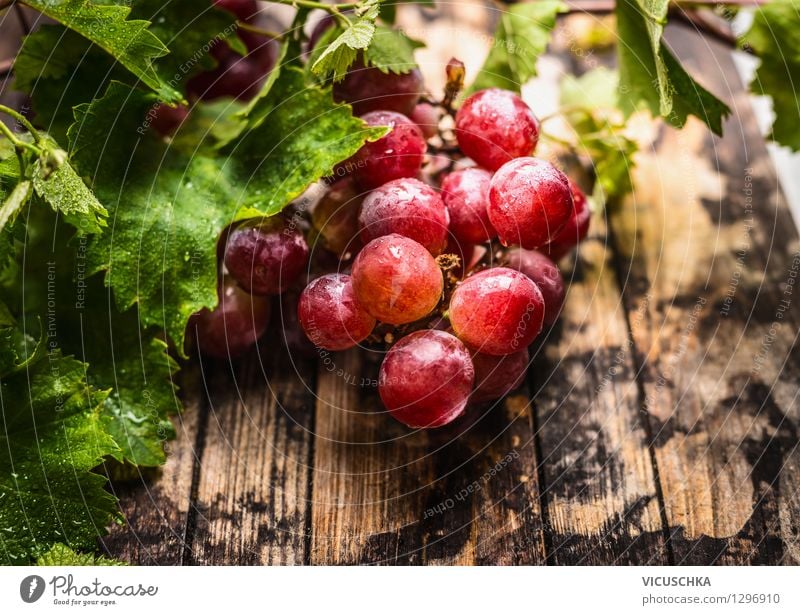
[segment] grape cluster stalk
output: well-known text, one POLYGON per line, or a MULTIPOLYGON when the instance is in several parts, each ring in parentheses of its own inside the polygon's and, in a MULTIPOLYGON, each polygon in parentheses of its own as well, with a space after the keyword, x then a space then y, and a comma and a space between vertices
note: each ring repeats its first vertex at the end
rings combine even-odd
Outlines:
MULTIPOLYGON (((585 194, 558 167, 534 155, 539 138, 540 122, 522 98, 509 91, 491 88, 473 93, 455 110, 452 87, 438 103, 426 92, 418 69, 404 74, 383 73, 359 59, 332 91, 336 100, 349 104, 368 126, 388 126, 389 132, 332 169, 322 196, 307 215, 289 215, 292 209, 267 219, 246 221, 228 228, 220 241, 221 281, 218 307, 195 314, 190 324, 199 352, 213 357, 234 358, 247 352, 268 327, 271 297, 279 294, 285 344, 302 356, 360 346, 385 349, 378 380, 378 393, 391 416, 414 429, 442 427, 462 415, 469 404, 491 403, 503 397, 520 384, 529 365, 529 345, 560 316, 565 297, 565 283, 556 263, 587 236, 590 214, 585 194)), ((245 98, 255 78, 237 82, 231 77, 225 94, 245 98)), ((252 18, 246 3, 221 0, 217 3, 244 20, 252 18)), ((258 55, 249 61, 265 75, 272 66, 258 55)), ((201 96, 216 95, 218 83, 203 90, 201 96)), ((200 84, 212 77, 201 75, 200 84)))

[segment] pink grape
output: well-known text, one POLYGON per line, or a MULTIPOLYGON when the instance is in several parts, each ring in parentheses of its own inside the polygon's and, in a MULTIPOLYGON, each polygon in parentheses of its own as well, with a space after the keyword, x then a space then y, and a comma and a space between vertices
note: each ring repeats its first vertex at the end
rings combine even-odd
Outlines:
POLYGON ((495 171, 505 163, 515 158, 532 155, 538 142, 539 130, 539 122, 529 107, 513 92, 500 89, 487 89, 475 93, 466 100, 458 111, 456 117, 456 136, 461 150, 479 165, 491 171, 495 171))
POLYGON ((407 116, 412 113, 423 92, 423 80, 419 69, 415 68, 406 73, 398 74, 391 72, 385 73, 375 67, 365 67, 362 60, 357 60, 350 68, 343 80, 333 85, 333 95, 337 102, 346 102, 352 105, 354 114, 359 115, 378 110, 394 111, 407 116))
POLYGON ((277 61, 279 53, 279 44, 277 40, 251 32, 240 30, 237 35, 245 44, 248 51, 246 58, 258 69, 260 69, 264 76, 273 69, 277 61))
POLYGON ((436 107, 428 103, 419 103, 414 108, 409 118, 419 126, 425 138, 430 139, 438 135, 438 127, 440 119, 440 112, 436 107))
POLYGON ((255 344, 267 328, 270 314, 270 305, 268 299, 249 295, 230 280, 226 280, 223 285, 218 306, 212 310, 204 309, 192 316, 188 325, 189 330, 194 333, 197 346, 202 354, 218 358, 238 358, 255 344))
POLYGON ((298 279, 308 263, 308 247, 301 231, 292 227, 282 216, 274 216, 263 221, 247 223, 232 230, 228 238, 224 256, 224 263, 231 275, 244 289, 253 294, 262 295, 278 294, 284 291, 298 279))
POLYGON ((280 330, 282 334, 282 340, 291 357, 311 359, 319 357, 319 351, 307 336, 299 321, 298 308, 300 296, 300 291, 296 285, 280 296, 280 330))
POLYGON ((474 274, 459 284, 452 295, 449 308, 449 316, 454 332, 460 339, 474 350, 493 355, 504 355, 519 351, 529 345, 542 330, 545 307, 542 293, 532 280, 518 271, 503 267, 497 267, 474 274))
POLYGON ((151 127, 162 136, 169 136, 174 134, 189 115, 189 109, 184 105, 180 105, 175 108, 163 103, 159 103, 148 115, 151 127))
POLYGON ((263 68, 262 64, 249 56, 244 58, 232 52, 222 59, 217 67, 212 70, 194 76, 187 82, 187 92, 203 100, 212 100, 223 97, 229 97, 242 100, 252 99, 259 91, 264 81, 267 71, 263 68))
POLYGON ((574 206, 572 215, 564 226, 550 242, 541 249, 556 262, 564 256, 587 236, 590 223, 591 214, 585 194, 575 183, 569 180, 574 206))
POLYGON ((402 114, 392 111, 374 111, 361 116, 368 126, 389 126, 392 130, 383 137, 373 142, 367 142, 349 161, 351 167, 359 184, 366 189, 374 189, 394 179, 416 176, 420 170, 427 146, 419 127, 402 114))
POLYGON ((327 14, 319 20, 315 25, 310 34, 306 46, 306 53, 310 54, 328 30, 336 25, 336 21, 332 14, 327 14))
POLYGON ((444 202, 450 215, 450 231, 458 241, 465 244, 486 242, 497 235, 489 219, 487 208, 489 200, 489 187, 492 176, 490 172, 477 168, 468 168, 448 174, 442 182, 442 194, 444 202))
POLYGON ((378 237, 395 233, 413 239, 422 245, 434 255, 439 255, 446 244, 449 219, 448 212, 438 192, 428 185, 414 178, 401 178, 386 183, 369 193, 364 200, 359 217, 362 240, 366 243, 378 237))
POLYGON ((349 178, 338 182, 331 186, 322 198, 315 206, 311 214, 311 222, 314 230, 325 248, 338 255, 343 255, 347 252, 356 252, 361 246, 359 236, 359 226, 358 217, 363 197, 361 192, 355 188, 349 178))
POLYGON ((316 345, 324 349, 336 351, 353 347, 370 335, 376 323, 375 319, 363 309, 356 298, 350 275, 335 273, 322 276, 312 281, 301 294, 298 310, 299 320, 309 339, 316 345))
POLYGON ((439 302, 443 289, 443 276, 430 252, 414 240, 395 234, 390 234, 373 240, 366 245, 355 259, 352 270, 353 282, 358 300, 369 313, 380 321, 395 325, 416 321, 430 314, 439 302))
POLYGON ((524 380, 529 363, 529 353, 527 348, 517 352, 501 356, 495 356, 479 352, 473 353, 472 357, 475 370, 475 384, 470 401, 477 403, 481 403, 500 399, 521 385, 524 380))
POLYGON ((394 418, 412 428, 431 428, 446 425, 462 414, 467 404, 474 380, 474 370, 471 357, 463 344, 451 334, 437 330, 429 329, 412 333, 404 337, 389 350, 380 368, 378 390, 383 403, 394 418))
POLYGON ((535 251, 520 249, 516 249, 509 252, 507 266, 521 272, 530 278, 538 287, 544 299, 545 307, 544 324, 549 326, 555 323, 563 307, 566 292, 563 278, 557 266, 545 255, 535 251))
POLYGON ((549 243, 566 224, 573 212, 572 195, 567 177, 549 162, 535 158, 518 158, 503 165, 495 174, 490 182, 488 215, 503 245, 519 245, 527 249, 534 249, 549 243))
POLYGON ((214 5, 218 8, 233 14, 240 20, 245 21, 249 21, 258 13, 258 8, 256 0, 213 0, 214 5))

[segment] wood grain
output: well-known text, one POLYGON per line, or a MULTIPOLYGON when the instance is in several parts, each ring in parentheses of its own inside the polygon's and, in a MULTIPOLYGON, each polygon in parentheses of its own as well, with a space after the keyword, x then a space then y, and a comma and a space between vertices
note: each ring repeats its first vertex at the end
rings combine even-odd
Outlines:
POLYGON ((532 372, 542 456, 542 471, 549 532, 549 559, 556 564, 628 563, 633 564, 661 564, 669 562, 653 464, 640 414, 640 402, 626 320, 609 249, 605 244, 605 226, 602 213, 592 221, 593 231, 578 253, 577 265, 561 264, 568 282, 568 294, 559 324, 541 344, 532 372))
POLYGON ((382 411, 373 385, 377 365, 354 350, 334 357, 336 363, 320 368, 315 443, 312 563, 476 564, 485 563, 542 563, 544 558, 531 423, 530 405, 525 393, 511 397, 495 408, 477 408, 448 427, 427 432, 411 432, 382 411))
POLYGON ((302 373, 310 373, 310 364, 292 362, 280 349, 274 348, 276 336, 268 335, 261 345, 261 352, 232 372, 228 363, 211 363, 205 371, 209 384, 209 408, 196 488, 194 535, 186 563, 209 564, 303 564, 305 559, 306 519, 313 414, 314 384, 294 370, 299 365, 302 373))
POLYGON ((110 535, 102 539, 103 546, 108 553, 131 564, 146 565, 177 565, 182 563, 189 529, 193 476, 198 460, 196 448, 199 424, 205 415, 205 399, 196 393, 202 390, 199 368, 195 365, 185 367, 181 375, 186 403, 184 411, 179 417, 172 417, 177 433, 176 440, 166 443, 167 463, 160 471, 144 474, 133 480, 112 483, 112 490, 119 499, 127 524, 112 527, 110 535))
MULTIPOLYGON (((411 432, 384 414, 374 386, 380 354, 352 351, 295 364, 272 346, 274 335, 232 374, 224 363, 205 365, 209 401, 193 401, 173 455, 160 478, 147 486, 124 487, 123 506, 131 525, 115 529, 105 543, 111 553, 141 563, 297 564, 800 564, 800 449, 798 449, 797 333, 800 328, 796 285, 799 241, 729 52, 680 27, 669 27, 670 43, 697 76, 735 109, 723 139, 714 138, 692 118, 682 133, 665 127, 637 159, 635 195, 596 220, 577 260, 563 263, 569 294, 561 323, 538 345, 527 385, 496 406, 472 409, 464 418, 441 430, 411 432)), ((416 25, 446 33, 453 15, 438 24, 429 15, 416 25)), ((205 398, 202 384, 195 387, 196 400, 205 398)))
POLYGON ((669 40, 695 72, 715 92, 730 100, 735 112, 725 127, 725 138, 712 140, 704 126, 692 118, 682 131, 662 128, 656 155, 644 153, 638 159, 635 194, 611 215, 612 227, 625 284, 623 293, 629 314, 643 313, 643 318, 630 320, 638 359, 676 564, 729 564, 776 563, 787 559, 786 545, 797 541, 797 525, 779 523, 779 509, 784 506, 785 518, 792 518, 800 476, 795 466, 784 463, 797 445, 796 340, 800 318, 791 280, 800 266, 797 235, 728 51, 677 26, 669 29, 669 40))

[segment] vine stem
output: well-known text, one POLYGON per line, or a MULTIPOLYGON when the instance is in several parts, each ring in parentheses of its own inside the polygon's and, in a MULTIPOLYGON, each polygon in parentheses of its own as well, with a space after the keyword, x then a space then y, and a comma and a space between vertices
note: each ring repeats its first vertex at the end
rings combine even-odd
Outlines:
MULTIPOLYGON (((696 7, 709 6, 722 6, 755 7, 765 5, 769 0, 676 0, 670 4, 675 7, 688 6, 696 7)), ((616 0, 565 0, 570 12, 604 13, 613 12, 616 5, 616 0)))
POLYGON ((284 36, 284 34, 273 31, 268 30, 257 27, 242 21, 237 21, 237 27, 242 30, 263 36, 269 38, 273 40, 281 40, 284 36))
POLYGON ((11 129, 2 122, 0 122, 0 131, 14 146, 18 152, 22 149, 28 149, 37 155, 41 154, 41 150, 34 145, 18 139, 11 130, 11 129))
POLYGON ((269 0, 270 2, 289 5, 297 7, 302 7, 312 9, 320 9, 331 13, 338 14, 342 11, 350 10, 358 8, 361 4, 360 2, 355 2, 340 4, 328 4, 311 0, 269 0))
POLYGON ((36 144, 41 143, 42 137, 33 125, 19 112, 4 105, 0 104, 0 112, 10 116, 17 120, 32 135, 36 144))

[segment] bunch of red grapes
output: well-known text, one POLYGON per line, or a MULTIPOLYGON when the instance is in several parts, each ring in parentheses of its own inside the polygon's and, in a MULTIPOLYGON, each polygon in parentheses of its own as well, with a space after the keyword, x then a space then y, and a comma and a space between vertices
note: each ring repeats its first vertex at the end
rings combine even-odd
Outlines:
POLYGON ((217 357, 235 357, 247 351, 267 329, 271 295, 280 295, 285 340, 299 352, 344 350, 358 345, 386 348, 378 378, 378 393, 391 415, 411 428, 442 427, 462 414, 469 402, 480 403, 499 399, 522 383, 529 361, 528 347, 543 329, 556 321, 563 305, 566 287, 555 262, 587 236, 590 214, 584 194, 553 163, 533 157, 539 136, 539 122, 529 107, 513 92, 493 88, 470 95, 454 114, 452 130, 440 129, 451 110, 448 105, 421 101, 423 86, 419 70, 396 76, 358 63, 334 89, 336 99, 349 103, 369 126, 389 126, 389 132, 378 141, 366 143, 352 158, 338 166, 309 215, 301 211, 246 222, 227 231, 222 244, 223 281, 218 308, 197 313, 191 323, 200 352, 217 357), (443 151, 464 155, 435 170, 443 151))

